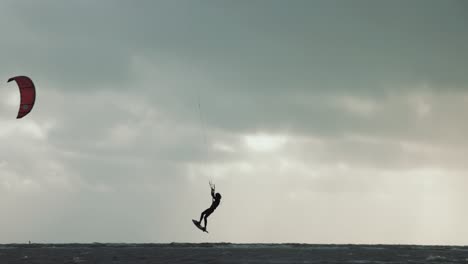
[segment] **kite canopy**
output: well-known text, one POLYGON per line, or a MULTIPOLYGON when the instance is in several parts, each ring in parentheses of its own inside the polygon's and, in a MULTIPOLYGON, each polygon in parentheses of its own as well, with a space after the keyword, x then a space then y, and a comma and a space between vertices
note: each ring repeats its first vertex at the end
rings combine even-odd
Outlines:
POLYGON ((25 76, 17 76, 9 79, 8 82, 15 81, 16 81, 20 91, 20 98, 21 98, 19 111, 18 114, 17 119, 21 118, 27 115, 33 108, 35 101, 36 96, 35 87, 31 79, 25 76))

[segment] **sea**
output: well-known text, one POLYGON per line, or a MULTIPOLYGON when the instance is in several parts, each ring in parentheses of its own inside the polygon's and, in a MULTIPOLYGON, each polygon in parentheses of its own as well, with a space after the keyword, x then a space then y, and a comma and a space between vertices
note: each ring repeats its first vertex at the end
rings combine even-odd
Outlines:
POLYGON ((290 263, 354 263, 358 264, 377 263, 381 264, 398 263, 468 263, 468 246, 431 246, 409 245, 391 245, 323 244, 245 244, 223 243, 185 243, 151 244, 105 243, 92 243, 90 244, 6 244, 0 245, 0 264, 59 264, 89 263, 96 264, 127 264, 180 263, 228 263, 232 264, 265 263, 283 264, 290 263))

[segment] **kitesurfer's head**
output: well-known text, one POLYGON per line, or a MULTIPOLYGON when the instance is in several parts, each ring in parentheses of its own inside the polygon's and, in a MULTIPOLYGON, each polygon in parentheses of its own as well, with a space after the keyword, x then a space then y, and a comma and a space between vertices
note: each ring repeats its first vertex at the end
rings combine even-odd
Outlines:
POLYGON ((219 200, 221 199, 221 194, 220 193, 216 193, 215 196, 216 199, 219 200))

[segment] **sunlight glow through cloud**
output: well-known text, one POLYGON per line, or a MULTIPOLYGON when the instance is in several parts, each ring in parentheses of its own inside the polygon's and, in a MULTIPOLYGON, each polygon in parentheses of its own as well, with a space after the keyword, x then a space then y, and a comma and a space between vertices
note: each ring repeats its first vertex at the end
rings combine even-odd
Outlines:
POLYGON ((287 137, 285 136, 271 135, 263 133, 262 133, 257 134, 244 136, 244 140, 248 148, 254 151, 262 152, 266 152, 275 151, 279 149, 284 146, 287 141, 287 137))

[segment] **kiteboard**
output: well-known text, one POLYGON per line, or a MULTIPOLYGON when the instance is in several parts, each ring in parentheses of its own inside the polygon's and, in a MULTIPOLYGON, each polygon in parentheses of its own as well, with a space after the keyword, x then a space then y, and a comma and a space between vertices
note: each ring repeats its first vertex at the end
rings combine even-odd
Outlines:
POLYGON ((198 221, 197 221, 193 219, 192 220, 192 221, 196 227, 205 232, 208 233, 208 231, 201 226, 198 221))

